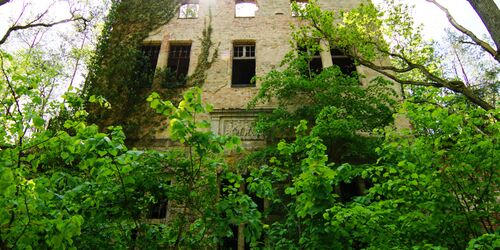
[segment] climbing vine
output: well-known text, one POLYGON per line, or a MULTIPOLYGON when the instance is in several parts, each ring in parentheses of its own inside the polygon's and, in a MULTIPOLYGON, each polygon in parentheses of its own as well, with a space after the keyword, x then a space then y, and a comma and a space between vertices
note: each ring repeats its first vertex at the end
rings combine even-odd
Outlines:
POLYGON ((146 4, 142 1, 130 0, 126 1, 115 1, 109 15, 90 68, 90 72, 85 85, 84 94, 88 97, 94 95, 103 96, 111 105, 112 109, 104 109, 97 105, 89 104, 87 109, 92 113, 89 117, 90 121, 99 125, 103 128, 118 124, 122 125, 129 138, 128 142, 132 144, 136 141, 144 142, 156 129, 161 128, 161 117, 151 112, 143 112, 150 108, 144 99, 153 91, 159 93, 163 98, 171 100, 176 103, 188 87, 202 86, 206 79, 206 72, 217 58, 218 50, 211 38, 213 31, 210 18, 200 37, 201 53, 198 57, 197 65, 193 74, 189 76, 185 85, 173 87, 169 84, 168 69, 160 69, 153 73, 143 69, 147 59, 140 50, 140 46, 150 33, 166 23, 174 16, 180 1, 150 1, 146 4))
POLYGON ((180 0, 161 0, 157 1, 149 0, 144 1, 134 0, 114 0, 106 21, 94 55, 89 66, 89 73, 84 86, 84 95, 87 100, 93 95, 103 96, 111 105, 112 109, 106 109, 88 102, 86 106, 90 113, 89 121, 97 124, 102 128, 115 124, 123 125, 126 132, 132 136, 135 129, 140 125, 140 121, 133 121, 131 114, 140 112, 144 105, 137 105, 144 102, 150 91, 145 76, 140 67, 141 61, 136 59, 141 55, 140 47, 144 39, 153 31, 157 29, 174 17, 179 5, 180 0))

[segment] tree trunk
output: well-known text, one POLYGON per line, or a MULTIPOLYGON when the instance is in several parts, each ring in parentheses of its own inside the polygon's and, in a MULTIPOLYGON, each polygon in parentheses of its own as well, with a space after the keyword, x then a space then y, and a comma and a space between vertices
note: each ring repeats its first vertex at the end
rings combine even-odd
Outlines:
MULTIPOLYGON (((468 1, 479 16, 486 27, 494 42, 499 52, 500 48, 500 11, 498 7, 493 0, 468 0, 468 1)), ((498 52, 497 57, 500 56, 498 52)))

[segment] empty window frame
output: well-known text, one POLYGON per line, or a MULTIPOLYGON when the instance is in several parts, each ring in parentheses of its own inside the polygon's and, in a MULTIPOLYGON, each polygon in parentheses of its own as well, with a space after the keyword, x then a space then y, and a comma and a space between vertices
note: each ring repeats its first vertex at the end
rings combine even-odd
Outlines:
MULTIPOLYGON (((149 207, 149 212, 147 216, 148 219, 163 219, 167 217, 168 207, 168 198, 166 194, 167 189, 166 188, 166 187, 160 187, 160 188, 153 191, 153 195, 156 199, 156 201, 155 202, 150 204, 149 207)), ((166 184, 167 187, 171 184, 169 180, 166 184)))
POLYGON ((309 74, 311 73, 318 74, 322 71, 323 67, 320 51, 316 49, 317 50, 310 50, 305 47, 299 47, 298 49, 300 54, 301 53, 307 55, 308 58, 309 56, 309 64, 308 62, 309 68, 309 74))
POLYGON ((167 84, 170 86, 178 86, 185 85, 189 68, 191 47, 191 44, 171 44, 169 47, 168 59, 167 64, 167 84))
POLYGON ((339 67, 343 74, 350 75, 354 72, 356 72, 356 69, 354 61, 349 57, 342 53, 340 50, 336 49, 331 49, 330 51, 333 65, 337 65, 339 67))
POLYGON ((290 2, 291 12, 292 16, 301 16, 301 12, 305 11, 306 7, 309 2, 308 0, 291 0, 290 2), (294 4, 296 4, 296 7, 294 7, 294 4))
POLYGON ((232 86, 255 86, 255 83, 252 83, 252 79, 255 75, 256 62, 255 57, 255 44, 253 43, 251 44, 235 44, 233 47, 232 75, 232 86))
POLYGON ((258 8, 257 4, 255 0, 236 0, 235 3, 235 17, 255 17, 255 14, 258 9, 258 8))
POLYGON ((148 218, 151 219, 162 219, 166 218, 168 207, 168 199, 164 196, 160 196, 156 202, 156 203, 150 205, 148 218))
POLYGON ((158 58, 160 50, 160 44, 156 44, 152 45, 142 45, 140 49, 140 50, 142 54, 146 60, 146 68, 154 70, 156 67, 158 58))
POLYGON ((198 18, 199 10, 199 1, 197 0, 192 0, 188 1, 183 1, 179 9, 179 18, 184 19, 193 19, 198 18))

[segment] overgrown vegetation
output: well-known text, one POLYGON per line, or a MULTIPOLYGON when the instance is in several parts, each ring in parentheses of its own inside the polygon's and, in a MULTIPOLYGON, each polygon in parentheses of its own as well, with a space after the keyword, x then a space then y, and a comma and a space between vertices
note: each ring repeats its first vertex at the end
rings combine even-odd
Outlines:
MULTIPOLYGON (((213 249, 224 245, 224 240, 235 236, 233 229, 239 226, 249 247, 257 249, 496 249, 500 247, 498 194, 500 151, 499 109, 481 107, 473 104, 468 97, 436 88, 411 85, 404 87, 405 101, 396 94, 393 83, 376 77, 364 87, 360 82, 364 76, 356 74, 346 75, 336 66, 315 73, 309 69, 310 53, 291 51, 284 60, 282 69, 272 71, 260 79, 262 88, 251 105, 271 99, 278 101, 278 108, 268 116, 262 116, 256 128, 268 138, 271 146, 253 153, 233 166, 228 163, 228 156, 240 153, 240 138, 213 134, 208 122, 200 119, 201 114, 212 111, 210 105, 201 103, 202 86, 211 63, 216 59, 217 52, 211 39, 212 30, 209 23, 202 37, 203 49, 197 67, 181 100, 164 100, 165 93, 150 93, 133 80, 137 72, 122 76, 118 72, 138 66, 133 63, 113 65, 123 59, 135 59, 144 26, 152 28, 172 10, 162 10, 149 17, 116 21, 135 11, 144 11, 144 1, 116 1, 111 13, 87 82, 84 98, 78 93, 66 92, 61 103, 44 95, 62 66, 43 58, 43 51, 32 50, 8 53, 0 49, 0 249, 62 249, 71 248, 94 249, 213 249), (126 135, 120 126, 101 127, 87 122, 100 117, 107 123, 132 124, 123 117, 132 90, 141 90, 141 98, 160 116, 167 120, 170 138, 179 146, 162 151, 129 149, 125 143, 126 135), (393 116, 404 115, 411 126, 406 129, 394 125, 393 116), (160 224, 152 217, 168 204, 169 208, 160 224), (114 29, 131 29, 132 38, 126 39, 114 29), (111 40, 120 44, 116 55, 112 55, 111 40), (267 200, 266 206, 258 208, 256 197, 267 200)), ((314 52, 316 40, 327 33, 317 31, 313 21, 320 20, 324 29, 331 14, 321 12, 313 3, 302 16, 314 24, 296 28, 293 38, 296 45, 314 52)), ((434 69, 433 74, 439 77, 449 77, 439 70, 431 46, 415 39, 411 44, 419 49, 414 59, 434 69)), ((340 26, 337 34, 350 37, 335 47, 350 53, 349 41, 363 41, 340 26)), ((341 14, 362 17, 381 15, 369 5, 341 14)), ((489 102, 497 102, 498 90, 490 88, 475 93, 489 102)), ((406 16, 392 16, 394 33, 402 23, 407 27, 406 16)), ((496 75, 476 78, 491 81, 487 86, 497 86, 496 75)), ((404 74, 405 79, 422 79, 421 72, 404 74)), ((371 44, 361 44, 362 53, 371 54, 371 44)), ((368 19, 359 19, 359 24, 371 24, 368 19)))
MULTIPOLYGON (((89 121, 97 124, 103 128, 112 125, 122 125, 129 136, 134 137, 140 136, 139 127, 147 125, 142 114, 142 110, 147 108, 146 98, 151 92, 151 83, 153 72, 143 72, 145 61, 137 59, 144 58, 140 50, 143 41, 151 32, 156 30, 175 16, 180 1, 174 0, 148 1, 126 0, 124 1, 113 1, 112 5, 99 40, 94 58, 89 66, 89 72, 83 90, 87 100, 92 95, 104 97, 114 109, 110 110, 87 102, 87 108, 90 112, 89 121)), ((153 126, 159 124, 153 122, 153 126)))

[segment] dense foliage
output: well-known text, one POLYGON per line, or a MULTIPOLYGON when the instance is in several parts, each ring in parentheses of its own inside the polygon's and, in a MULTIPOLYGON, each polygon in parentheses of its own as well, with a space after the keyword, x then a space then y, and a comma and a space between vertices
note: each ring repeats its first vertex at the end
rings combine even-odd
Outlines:
MULTIPOLYGON (((211 125, 205 121, 196 121, 196 113, 205 112, 211 107, 200 104, 200 89, 195 89, 186 93, 178 108, 154 95, 149 98, 152 107, 170 119, 172 140, 179 142, 179 148, 164 152, 128 150, 124 143, 125 136, 119 127, 108 127, 109 133, 100 133, 96 125, 88 125, 79 117, 64 122, 64 130, 54 131, 43 129, 44 119, 35 115, 31 106, 20 106, 23 110, 7 114, 2 112, 2 123, 11 125, 2 128, 0 176, 1 181, 0 205, 0 237, 2 249, 25 248, 35 249, 46 248, 118 249, 138 247, 142 249, 175 248, 195 248, 212 247, 231 234, 231 225, 248 224, 249 237, 260 234, 260 215, 255 205, 248 196, 238 192, 234 184, 239 175, 231 174, 222 156, 232 148, 239 147, 239 138, 218 136, 205 129, 211 125), (165 201, 167 197, 170 206, 180 208, 179 213, 172 208, 168 224, 158 224, 148 219, 155 210, 155 204, 165 201), (220 181, 228 179, 228 184, 222 193, 219 189, 220 181)), ((33 100, 37 98, 36 91, 18 90, 16 97, 9 100, 33 100)), ((33 85, 43 83, 44 71, 30 72, 30 77, 41 80, 33 85)), ((3 62, 7 64, 8 55, 3 53, 3 62)), ((22 77, 20 73, 12 78, 22 77)))
MULTIPOLYGON (((210 124, 202 119, 212 107, 201 102, 201 89, 193 88, 185 92, 178 105, 156 93, 143 97, 149 105, 148 112, 154 112, 168 123, 168 131, 172 144, 165 150, 130 150, 125 143, 126 135, 119 126, 100 127, 89 123, 89 115, 85 109, 88 104, 111 113, 118 109, 101 96, 89 95, 94 91, 106 94, 125 91, 112 102, 126 98, 137 82, 124 82, 109 89, 103 87, 131 65, 108 66, 120 58, 135 57, 137 43, 144 34, 139 32, 132 47, 124 46, 115 57, 106 57, 111 39, 101 43, 90 74, 84 98, 77 92, 66 92, 60 101, 45 96, 62 66, 47 59, 42 51, 32 50, 9 53, 0 51, 0 249, 200 249, 229 248, 225 241, 242 232, 249 248, 258 249, 500 249, 498 195, 500 151, 499 108, 484 109, 471 103, 469 97, 431 87, 409 86, 404 87, 405 100, 398 96, 394 83, 379 77, 367 80, 360 74, 345 75, 336 65, 317 73, 310 69, 311 54, 316 50, 317 35, 339 34, 350 36, 335 46, 350 54, 348 42, 356 42, 364 54, 369 55, 374 47, 359 37, 360 26, 349 25, 318 32, 307 26, 296 28, 293 42, 297 48, 306 47, 306 52, 292 51, 285 57, 282 67, 260 78, 262 88, 251 105, 270 100, 279 105, 272 113, 261 118, 256 128, 267 137, 270 147, 242 156, 238 137, 217 135, 210 131, 210 124), (409 127, 393 125, 396 116, 404 117, 409 127), (258 206, 259 199, 266 199, 265 205, 258 206)), ((441 78, 450 77, 439 70, 430 44, 423 44, 417 33, 410 44, 415 50, 412 58, 433 69, 432 74, 441 78)), ((487 90, 478 86, 474 94, 490 102, 496 102, 498 93, 494 64, 481 81, 491 80, 487 90)), ((320 21, 326 29, 331 16, 324 14, 311 4, 302 17, 320 21)), ((216 55, 210 57, 211 29, 209 25, 202 38, 206 45, 200 63, 208 67, 216 55)), ((369 6, 361 6, 346 17, 365 14, 380 15, 369 6)), ((422 72, 405 72, 405 79, 423 80, 422 72)), ((204 81, 206 68, 199 68, 192 81, 204 81)), ((116 4, 109 19, 118 18, 119 8, 116 4)), ((111 36, 112 24, 111 20, 103 33, 111 36)), ((395 21, 391 35, 400 31, 395 21)), ((154 27, 158 20, 150 20, 147 27, 154 27)))
MULTIPOLYGON (((325 69, 319 74, 310 74, 307 69, 310 57, 299 52, 291 53, 285 60, 285 69, 271 72, 263 78, 261 91, 254 102, 261 100, 276 100, 280 106, 271 114, 261 118, 258 128, 273 139, 284 138, 273 147, 254 153, 242 164, 250 169, 251 177, 247 179, 249 189, 257 195, 273 202, 263 214, 282 214, 270 222, 266 231, 268 248, 275 247, 282 249, 398 249, 404 248, 429 249, 493 249, 500 246, 497 226, 499 209, 497 197, 499 179, 498 164, 499 144, 498 109, 485 109, 470 104, 464 96, 437 89, 418 86, 418 82, 426 79, 425 70, 431 70, 433 77, 446 78, 438 68, 439 62, 435 61, 431 44, 423 44, 418 33, 401 33, 402 44, 391 45, 383 42, 367 43, 372 36, 380 36, 381 28, 366 32, 373 23, 373 17, 383 15, 369 5, 339 15, 344 18, 343 25, 331 27, 336 15, 311 4, 301 14, 310 23, 296 29, 294 42, 301 44, 303 38, 326 39, 332 48, 341 49, 348 54, 358 53, 373 60, 381 50, 414 48, 411 54, 411 62, 392 54, 395 65, 409 64, 416 70, 411 72, 395 71, 411 85, 405 88, 406 99, 398 105, 397 111, 409 122, 409 128, 389 126, 395 98, 389 94, 389 86, 379 79, 363 87, 358 84, 358 75, 350 76, 342 75, 340 69, 325 69), (426 68, 418 73, 420 66, 416 62, 426 68)), ((408 23, 393 22, 390 35, 409 28, 408 23)), ((406 17, 394 15, 399 10, 394 10, 389 18, 399 21, 412 21, 406 17)), ((497 91, 493 91, 483 99, 495 98, 497 91)))

